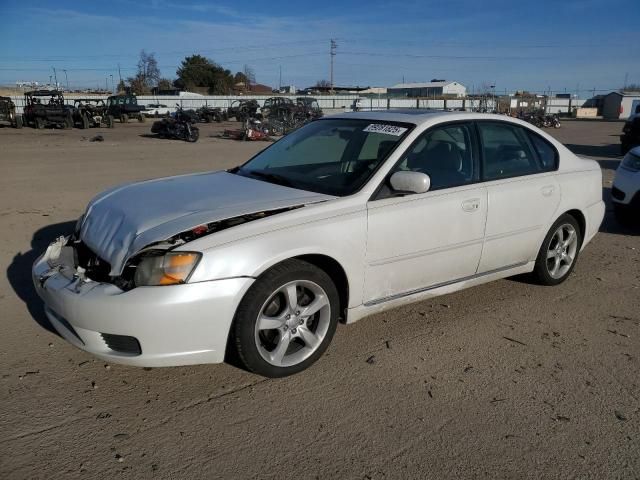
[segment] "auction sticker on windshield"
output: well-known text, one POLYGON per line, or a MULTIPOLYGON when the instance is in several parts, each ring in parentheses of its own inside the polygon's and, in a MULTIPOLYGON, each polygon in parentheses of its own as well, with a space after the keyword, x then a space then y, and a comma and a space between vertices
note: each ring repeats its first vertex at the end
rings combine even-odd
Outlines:
POLYGON ((385 134, 396 136, 400 136, 407 131, 407 128, 394 125, 384 124, 369 124, 364 130, 364 132, 376 133, 380 133, 385 134))

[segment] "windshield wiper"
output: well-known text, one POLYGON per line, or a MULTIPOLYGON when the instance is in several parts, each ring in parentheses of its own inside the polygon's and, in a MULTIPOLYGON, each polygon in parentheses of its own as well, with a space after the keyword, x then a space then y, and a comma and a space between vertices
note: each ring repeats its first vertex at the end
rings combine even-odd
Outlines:
POLYGON ((266 180, 272 183, 279 184, 279 185, 292 187, 293 186, 290 180, 278 174, 272 173, 266 171, 260 170, 246 170, 249 175, 261 178, 266 180))

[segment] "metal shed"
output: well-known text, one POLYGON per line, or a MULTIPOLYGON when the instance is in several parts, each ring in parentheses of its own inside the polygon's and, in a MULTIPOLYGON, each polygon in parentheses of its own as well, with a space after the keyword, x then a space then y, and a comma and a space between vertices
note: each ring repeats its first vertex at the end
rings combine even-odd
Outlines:
POLYGON ((640 113, 640 92, 636 93, 628 93, 612 92, 604 96, 602 107, 602 114, 604 119, 626 119, 633 114, 640 113))

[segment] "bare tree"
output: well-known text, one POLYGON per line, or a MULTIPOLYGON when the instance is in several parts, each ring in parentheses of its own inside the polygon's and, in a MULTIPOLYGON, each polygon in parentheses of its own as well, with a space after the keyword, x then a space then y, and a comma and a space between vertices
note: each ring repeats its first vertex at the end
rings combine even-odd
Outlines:
POLYGON ((127 82, 131 88, 132 91, 137 94, 147 94, 151 92, 152 87, 156 86, 160 80, 160 72, 154 53, 148 53, 144 50, 142 50, 137 65, 137 72, 135 76, 127 78, 127 82))
POLYGON ((253 68, 246 64, 245 64, 243 68, 243 74, 246 80, 246 86, 247 90, 250 90, 252 85, 255 85, 256 82, 255 77, 255 73, 253 69, 253 68))
POLYGON ((316 87, 323 88, 331 88, 331 82, 325 79, 326 80, 320 80, 316 82, 316 87))

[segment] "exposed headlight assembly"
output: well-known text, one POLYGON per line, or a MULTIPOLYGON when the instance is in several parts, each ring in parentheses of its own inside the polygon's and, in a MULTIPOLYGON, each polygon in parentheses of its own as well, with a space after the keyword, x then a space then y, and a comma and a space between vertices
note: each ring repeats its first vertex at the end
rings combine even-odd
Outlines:
POLYGON ((142 258, 136 267, 134 278, 134 285, 139 286, 172 285, 186 283, 201 258, 201 254, 196 252, 168 252, 163 254, 163 253, 147 255, 142 258))
POLYGON ((621 164, 622 167, 628 170, 638 172, 636 171, 640 171, 640 157, 637 156, 631 153, 627 153, 623 160, 621 164))

